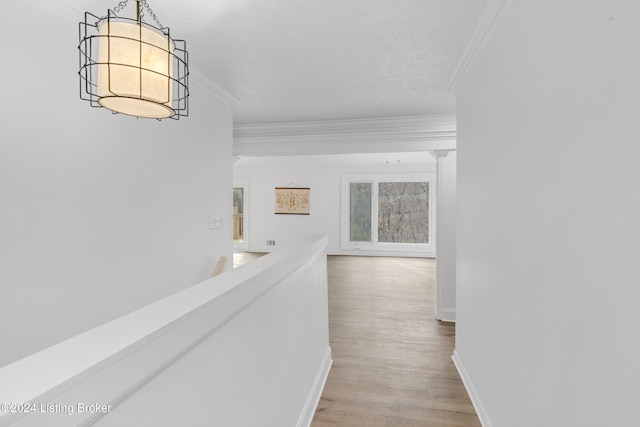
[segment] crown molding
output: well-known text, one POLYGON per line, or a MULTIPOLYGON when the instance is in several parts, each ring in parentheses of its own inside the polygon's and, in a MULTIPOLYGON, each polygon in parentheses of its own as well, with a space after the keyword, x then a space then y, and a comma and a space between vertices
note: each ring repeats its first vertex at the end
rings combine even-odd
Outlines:
POLYGON ((223 87, 207 77, 192 66, 190 66, 189 69, 190 80, 193 82, 206 92, 224 105, 229 106, 233 106, 239 99, 232 93, 223 87))
POLYGON ((504 17, 508 12, 515 0, 489 0, 477 24, 473 34, 464 52, 457 65, 453 75, 447 87, 447 91, 451 93, 457 94, 473 69, 481 54, 491 39, 497 28, 504 17))
POLYGON ((455 148, 456 134, 456 121, 454 115, 440 115, 436 116, 416 116, 370 119, 283 123, 234 125, 234 156, 264 156, 369 153, 422 151, 432 149, 448 149, 455 148))

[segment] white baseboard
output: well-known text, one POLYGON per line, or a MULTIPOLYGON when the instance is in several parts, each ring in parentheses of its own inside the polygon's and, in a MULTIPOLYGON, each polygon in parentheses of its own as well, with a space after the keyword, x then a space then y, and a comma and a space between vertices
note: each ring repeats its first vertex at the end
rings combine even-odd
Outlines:
POLYGON ((382 257, 394 257, 417 258, 428 258, 435 259, 436 255, 435 252, 395 252, 391 251, 357 250, 346 250, 341 249, 337 250, 327 250, 327 255, 342 256, 359 256, 382 257))
POLYGON ((452 357, 454 363, 470 398, 480 422, 483 427, 493 427, 493 424, 490 419, 472 382, 471 381, 457 352, 454 350, 452 357))
POLYGON ((297 423, 297 427, 309 427, 311 424, 320 399, 333 362, 331 347, 328 347, 319 370, 316 377, 312 388, 308 396, 297 423))

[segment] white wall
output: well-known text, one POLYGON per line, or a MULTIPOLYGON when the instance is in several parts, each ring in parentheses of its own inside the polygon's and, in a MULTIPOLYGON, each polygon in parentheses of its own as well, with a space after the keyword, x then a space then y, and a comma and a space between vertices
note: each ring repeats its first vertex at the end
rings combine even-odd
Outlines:
POLYGON ((276 246, 294 241, 309 234, 326 234, 329 238, 328 253, 350 253, 340 249, 341 187, 341 178, 342 174, 361 173, 408 173, 435 172, 436 162, 427 152, 417 153, 320 155, 313 156, 249 157, 242 158, 234 164, 233 170, 234 178, 248 178, 250 189, 249 235, 249 251, 269 251, 274 248, 266 245, 266 240, 276 240, 276 246), (291 184, 311 188, 311 215, 274 215, 274 188, 291 184))
POLYGON ((608 426, 629 427, 638 425, 637 406, 640 348, 637 338, 640 321, 637 258, 640 235, 640 199, 638 195, 640 141, 640 58, 638 51, 640 3, 627 1, 518 1, 512 6, 458 97, 458 240, 456 360, 464 374, 485 426, 506 427, 608 426))
POLYGON ((6 4, 0 19, 0 35, 5 42, 0 78, 3 83, 0 135, 0 324, 12 326, 0 330, 0 362, 1 366, 207 278, 218 256, 231 255, 232 112, 199 86, 192 83, 191 116, 178 121, 166 120, 160 122, 113 115, 102 109, 93 109, 78 97, 78 22, 85 16, 58 1, 40 3, 35 9, 24 1, 6 4), (208 215, 223 215, 223 230, 208 231, 208 215))

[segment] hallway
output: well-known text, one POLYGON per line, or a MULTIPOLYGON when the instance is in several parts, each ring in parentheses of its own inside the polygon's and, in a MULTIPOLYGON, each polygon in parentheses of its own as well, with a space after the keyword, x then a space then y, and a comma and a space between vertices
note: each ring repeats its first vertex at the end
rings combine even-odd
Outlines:
POLYGON ((340 256, 328 256, 330 341, 334 362, 311 427, 341 426, 346 427, 468 427, 481 426, 451 359, 454 347, 455 325, 435 320, 435 260, 418 258, 395 258, 340 256))

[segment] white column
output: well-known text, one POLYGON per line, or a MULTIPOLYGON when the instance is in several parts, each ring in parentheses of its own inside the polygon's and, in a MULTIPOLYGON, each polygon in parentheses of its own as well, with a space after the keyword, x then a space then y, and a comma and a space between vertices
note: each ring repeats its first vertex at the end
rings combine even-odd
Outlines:
POLYGON ((435 191, 436 199, 436 267, 437 301, 436 316, 438 320, 455 322, 456 310, 456 174, 456 150, 432 150, 431 154, 437 159, 437 182, 435 191))

